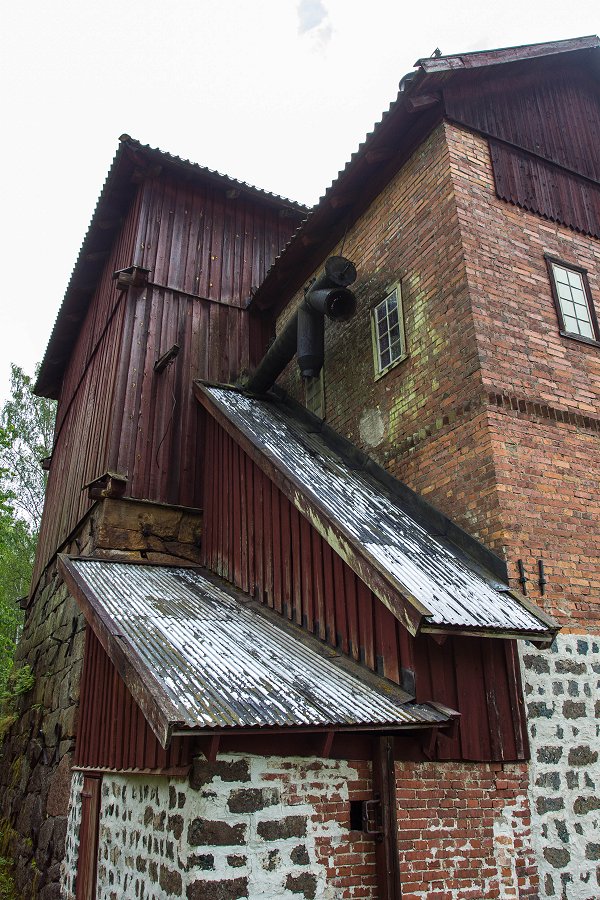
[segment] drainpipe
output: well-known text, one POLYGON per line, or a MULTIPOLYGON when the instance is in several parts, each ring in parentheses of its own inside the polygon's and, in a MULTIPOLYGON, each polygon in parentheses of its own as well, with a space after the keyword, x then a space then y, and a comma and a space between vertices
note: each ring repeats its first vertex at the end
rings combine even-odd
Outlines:
POLYGON ((316 377, 321 372, 324 356, 324 316, 336 321, 344 321, 352 317, 356 310, 356 297, 347 287, 355 281, 357 275, 355 265, 343 256, 327 258, 323 272, 308 289, 300 306, 270 347, 246 385, 246 389, 252 393, 261 394, 269 390, 297 352, 298 364, 303 378, 316 377))

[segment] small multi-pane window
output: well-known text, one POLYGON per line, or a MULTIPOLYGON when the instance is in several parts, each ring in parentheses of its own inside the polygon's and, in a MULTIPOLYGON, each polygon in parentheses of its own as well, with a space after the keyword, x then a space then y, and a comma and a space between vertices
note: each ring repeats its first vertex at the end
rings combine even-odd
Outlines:
POLYGON ((372 323, 376 374, 382 374, 393 365, 405 357, 406 351, 400 292, 400 288, 396 287, 379 303, 372 309, 372 323))
POLYGON ((599 342, 600 335, 593 305, 586 270, 570 265, 550 257, 546 257, 551 279, 552 288, 561 332, 570 337, 577 337, 586 341, 599 342))

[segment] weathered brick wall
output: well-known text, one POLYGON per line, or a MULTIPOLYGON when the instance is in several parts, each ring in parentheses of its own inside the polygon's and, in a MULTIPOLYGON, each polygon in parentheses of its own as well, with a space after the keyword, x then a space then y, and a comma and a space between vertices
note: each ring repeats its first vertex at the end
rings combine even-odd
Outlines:
POLYGON ((517 560, 522 558, 528 582, 528 593, 567 629, 598 633, 600 626, 600 433, 565 422, 558 422, 515 410, 499 409, 488 416, 493 447, 498 496, 501 504, 502 528, 501 541, 509 558, 510 573, 517 587, 517 560), (544 560, 544 570, 547 583, 542 597, 539 582, 539 559, 544 560))
POLYGON ((452 177, 483 377, 485 386, 597 416, 600 408, 600 353, 597 348, 560 336, 544 255, 549 254, 588 269, 590 286, 598 311, 600 306, 600 242, 497 199, 487 141, 481 135, 447 124, 446 129, 452 177))
MULTIPOLYGON (((372 796, 368 767, 364 762, 232 755, 218 759, 213 765, 197 759, 190 780, 107 773, 103 778, 99 835, 98 900, 119 900, 123 897, 151 897, 155 900, 184 897, 188 900, 230 900, 243 897, 279 898, 283 897, 376 899, 374 843, 361 833, 349 830, 349 800, 372 796)), ((77 773, 73 780, 73 798, 67 854, 63 868, 63 893, 67 900, 73 900, 77 859, 78 797, 83 782, 77 773)))
POLYGON ((490 898, 538 898, 538 881, 532 845, 526 765, 442 764, 397 763, 397 788, 403 900, 468 900, 486 900, 490 898))
POLYGON ((490 405, 488 423, 493 449, 495 487, 501 508, 499 542, 511 561, 514 576, 516 559, 523 559, 530 582, 528 588, 539 600, 537 561, 543 557, 549 583, 541 602, 565 626, 587 630, 600 628, 600 507, 598 487, 600 476, 600 349, 560 336, 544 255, 545 252, 587 269, 593 297, 600 311, 600 242, 501 201, 496 196, 487 142, 481 136, 450 125, 446 128, 484 388, 498 399, 490 405))
MULTIPOLYGON (((16 655, 16 667, 29 664, 35 677, 34 687, 18 701, 16 721, 8 731, 1 748, 0 787, 2 852, 16 861, 16 884, 23 899, 52 900, 58 896, 59 866, 64 854, 71 779, 71 769, 77 726, 80 680, 84 649, 84 620, 77 603, 69 594, 60 577, 55 559, 44 572, 27 611, 23 633, 16 655)), ((178 508, 172 509, 155 504, 108 500, 98 504, 84 520, 64 552, 79 555, 93 554, 126 559, 140 559, 142 553, 156 562, 197 559, 201 517, 178 508)))
MULTIPOLYGON (((359 276, 354 287, 359 307, 355 318, 343 324, 327 322, 324 376, 327 422, 477 536, 493 545, 498 527, 498 499, 490 488, 493 474, 492 447, 484 432, 480 367, 445 130, 441 125, 422 145, 335 249, 356 262, 359 276), (408 357, 376 381, 371 337, 370 310, 384 296, 387 287, 401 280, 408 357)), ((302 403, 304 394, 295 360, 288 368, 281 383, 302 403)), ((282 315, 283 323, 299 299, 298 295, 282 315)))

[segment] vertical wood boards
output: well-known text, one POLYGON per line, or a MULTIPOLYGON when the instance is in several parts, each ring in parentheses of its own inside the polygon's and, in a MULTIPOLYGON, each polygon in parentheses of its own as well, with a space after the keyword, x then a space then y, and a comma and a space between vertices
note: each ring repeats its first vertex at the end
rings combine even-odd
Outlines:
POLYGON ((225 188, 210 181, 195 183, 166 174, 141 183, 99 278, 63 378, 58 407, 54 449, 33 581, 34 589, 42 570, 92 504, 82 486, 110 470, 126 475, 128 496, 194 507, 202 506, 203 453, 202 414, 192 395, 192 380, 202 378, 231 383, 263 352, 270 325, 255 320, 250 328, 244 304, 296 227, 302 213, 281 217, 281 204, 244 194, 227 200, 225 188), (151 269, 149 286, 118 291, 112 273, 133 264, 151 269), (153 371, 156 359, 176 342, 180 348, 179 356, 161 375, 153 371))
POLYGON ((90 627, 86 631, 86 642, 81 685, 80 722, 77 734, 74 761, 75 766, 94 768, 127 769, 135 768, 162 771, 181 768, 189 766, 191 749, 190 741, 176 736, 167 750, 162 748, 138 706, 90 627))
POLYGON ((102 778, 97 776, 84 776, 81 797, 81 818, 78 855, 76 886, 76 900, 92 900, 95 896, 100 804, 102 778))
POLYGON ((518 703, 518 662, 512 641, 450 635, 440 644, 426 634, 413 638, 282 493, 210 416, 206 427, 206 445, 204 563, 219 574, 225 573, 236 585, 345 653, 400 685, 407 671, 415 674, 417 702, 435 700, 462 713, 462 724, 455 735, 440 735, 436 751, 439 759, 512 760, 526 758, 524 710, 518 703), (246 515, 237 499, 244 491, 246 515))
POLYGON ((515 75, 499 76, 497 72, 478 80, 477 85, 451 84, 444 92, 445 111, 451 119, 488 136, 497 193, 500 198, 584 233, 600 238, 600 159, 597 149, 600 138, 600 106, 597 85, 586 72, 565 61, 560 69, 541 62, 515 75))

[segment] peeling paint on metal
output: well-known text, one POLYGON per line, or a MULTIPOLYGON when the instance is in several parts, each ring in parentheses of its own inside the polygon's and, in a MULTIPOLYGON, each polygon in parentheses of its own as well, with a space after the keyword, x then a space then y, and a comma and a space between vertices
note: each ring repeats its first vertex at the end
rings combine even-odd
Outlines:
POLYGON ((79 559, 70 563, 96 601, 115 622, 120 638, 128 643, 142 665, 151 672, 178 713, 185 728, 292 726, 301 727, 410 726, 443 724, 448 718, 430 706, 407 703, 409 696, 383 679, 362 678, 335 663, 336 652, 324 649, 316 638, 305 634, 302 641, 256 604, 242 602, 203 577, 199 570, 79 559))
POLYGON ((426 625, 547 635, 548 627, 514 597, 490 584, 453 548, 442 542, 402 509, 398 501, 390 496, 374 478, 353 468, 327 445, 322 435, 308 432, 274 403, 251 398, 234 390, 206 386, 205 391, 234 425, 238 428, 296 484, 300 484, 302 505, 306 507, 306 497, 316 503, 343 531, 352 545, 359 548, 370 557, 381 574, 404 596, 413 598, 426 609, 426 625))

